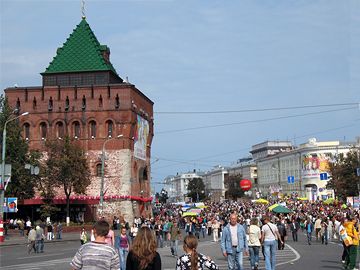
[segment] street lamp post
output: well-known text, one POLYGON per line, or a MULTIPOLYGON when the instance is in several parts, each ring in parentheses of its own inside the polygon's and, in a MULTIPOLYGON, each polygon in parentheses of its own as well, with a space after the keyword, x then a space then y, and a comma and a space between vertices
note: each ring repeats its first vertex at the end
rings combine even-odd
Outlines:
POLYGON ((101 176, 100 193, 100 206, 101 214, 103 213, 103 209, 104 193, 104 176, 105 158, 105 149, 106 143, 114 139, 120 138, 123 137, 123 134, 121 134, 114 138, 108 138, 103 144, 102 148, 101 163, 101 176))
POLYGON ((2 151, 2 158, 1 171, 0 192, 1 193, 0 200, 1 205, 0 210, 0 220, 3 220, 4 206, 4 191, 5 193, 4 186, 5 170, 5 166, 6 146, 6 128, 8 123, 21 117, 29 114, 29 112, 25 112, 20 115, 16 117, 11 118, 6 121, 4 125, 3 132, 2 151))

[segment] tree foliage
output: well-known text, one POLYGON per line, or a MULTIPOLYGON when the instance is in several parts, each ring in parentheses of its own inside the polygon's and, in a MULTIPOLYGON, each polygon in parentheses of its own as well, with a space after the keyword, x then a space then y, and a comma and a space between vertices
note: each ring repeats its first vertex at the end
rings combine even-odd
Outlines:
POLYGON ((356 169, 360 167, 360 150, 354 148, 345 155, 340 153, 336 158, 335 162, 330 163, 329 167, 331 178, 326 187, 334 189, 336 196, 345 201, 347 196, 359 196, 359 190, 358 185, 360 182, 360 177, 356 173, 356 169))
POLYGON ((244 196, 244 192, 241 188, 240 186, 240 182, 242 178, 242 175, 240 174, 236 174, 238 175, 227 175, 229 176, 225 178, 224 183, 225 187, 227 191, 227 198, 231 199, 236 200, 241 197, 244 196))
MULTIPOLYGON (((10 197, 18 197, 18 199, 26 199, 34 197, 34 187, 36 186, 36 182, 25 168, 25 164, 29 162, 28 148, 27 144, 21 135, 21 128, 17 119, 12 121, 8 122, 6 130, 6 145, 5 162, 12 165, 11 180, 5 192, 5 196, 10 197)), ((5 122, 17 116, 16 111, 9 106, 7 99, 2 95, 0 98, 0 125, 1 147, 3 140, 3 131, 5 122)))
POLYGON ((202 178, 193 178, 189 180, 188 187, 187 186, 188 191, 187 196, 191 198, 193 202, 203 200, 205 197, 205 186, 203 182, 202 178))
POLYGON ((44 187, 46 191, 49 188, 48 196, 52 195, 50 191, 51 187, 57 187, 62 188, 65 194, 67 203, 67 217, 70 213, 70 196, 72 193, 81 194, 85 194, 87 187, 91 184, 90 176, 90 172, 86 156, 82 148, 68 137, 67 137, 62 140, 53 140, 46 143, 48 156, 46 162, 46 174, 44 178, 44 187))

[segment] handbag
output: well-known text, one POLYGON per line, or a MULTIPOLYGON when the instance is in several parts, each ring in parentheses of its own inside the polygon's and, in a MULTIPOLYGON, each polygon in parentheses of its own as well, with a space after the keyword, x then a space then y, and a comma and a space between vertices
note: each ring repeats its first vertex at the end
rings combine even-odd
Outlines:
POLYGON ((346 247, 347 246, 353 245, 353 241, 351 237, 350 236, 346 236, 343 241, 346 247))

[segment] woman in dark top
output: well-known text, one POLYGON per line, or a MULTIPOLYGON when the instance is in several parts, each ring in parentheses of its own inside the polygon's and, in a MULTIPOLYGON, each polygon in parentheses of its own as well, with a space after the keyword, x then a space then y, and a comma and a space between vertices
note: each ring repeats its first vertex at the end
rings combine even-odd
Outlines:
POLYGON ((185 237, 183 244, 183 248, 185 252, 185 254, 181 256, 177 259, 176 266, 176 270, 198 270, 206 268, 213 270, 218 270, 219 268, 210 258, 202 254, 197 252, 196 249, 198 245, 198 241, 196 237, 193 235, 189 235, 185 237))
POLYGON ((147 227, 143 227, 139 229, 139 230, 134 240, 130 251, 127 257, 126 266, 126 270, 161 270, 161 259, 159 254, 156 250, 157 246, 155 238, 153 232, 147 227))

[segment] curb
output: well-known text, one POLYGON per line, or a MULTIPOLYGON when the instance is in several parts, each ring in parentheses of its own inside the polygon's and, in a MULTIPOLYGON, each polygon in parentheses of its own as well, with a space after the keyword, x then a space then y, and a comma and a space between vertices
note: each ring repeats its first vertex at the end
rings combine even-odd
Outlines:
MULTIPOLYGON (((6 240, 2 243, 0 243, 0 248, 4 247, 13 246, 18 246, 27 245, 27 242, 17 243, 6 243, 10 241, 8 240, 7 242, 6 240)), ((60 243, 71 241, 80 241, 80 239, 63 239, 59 240, 55 240, 43 242, 45 243, 43 244, 60 243)))

